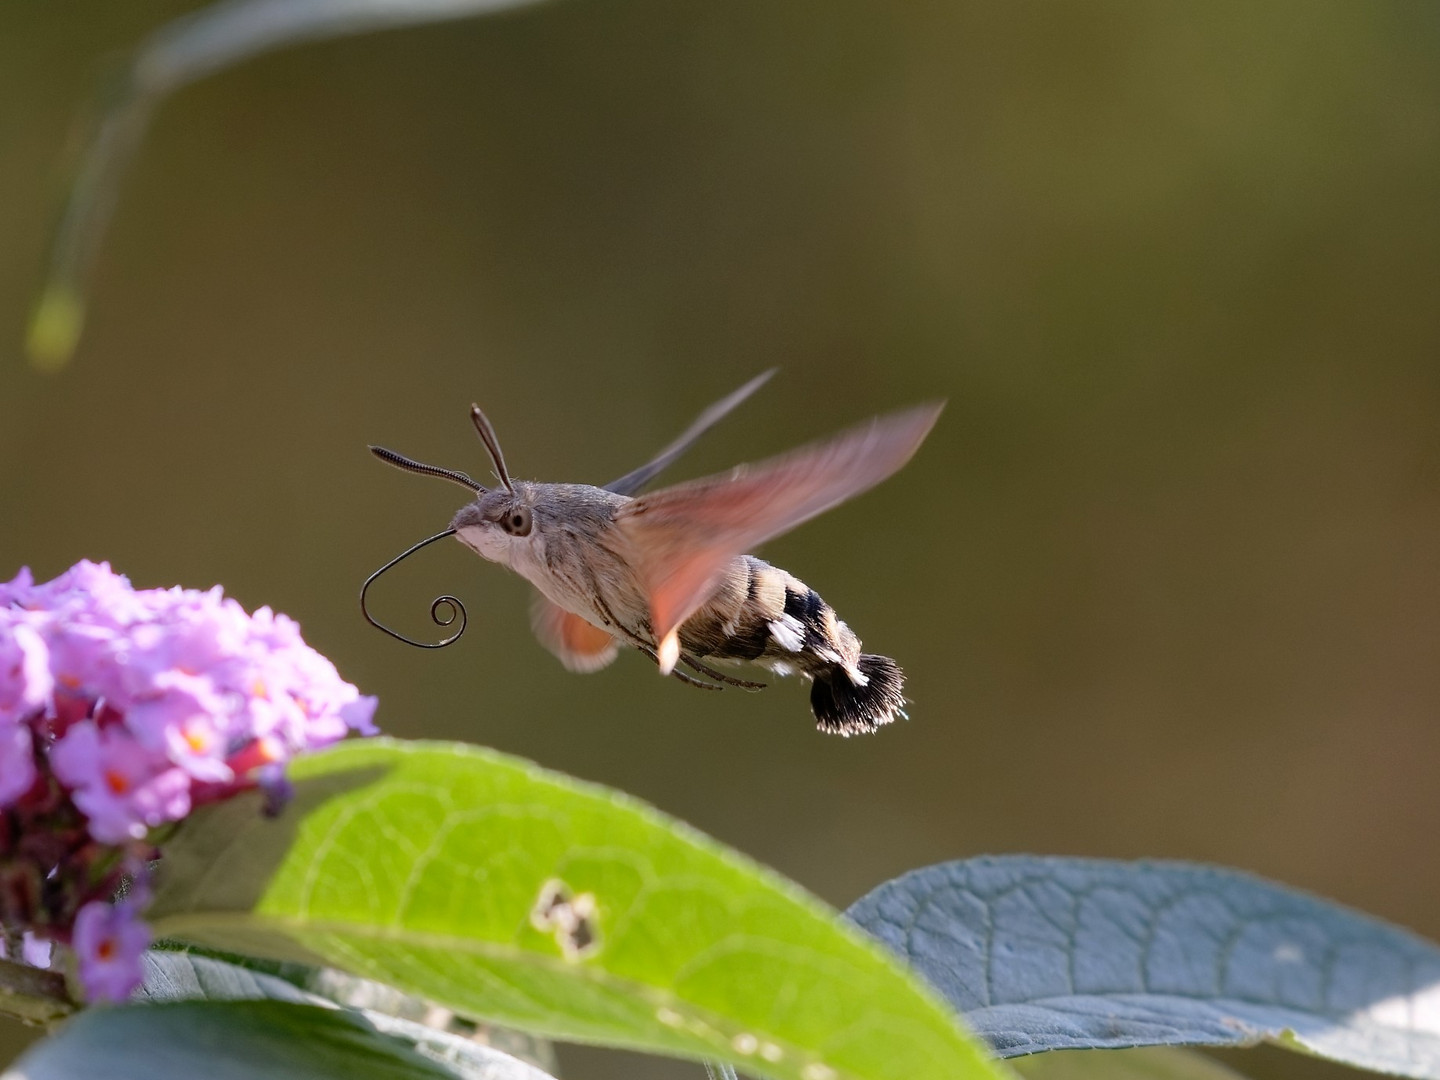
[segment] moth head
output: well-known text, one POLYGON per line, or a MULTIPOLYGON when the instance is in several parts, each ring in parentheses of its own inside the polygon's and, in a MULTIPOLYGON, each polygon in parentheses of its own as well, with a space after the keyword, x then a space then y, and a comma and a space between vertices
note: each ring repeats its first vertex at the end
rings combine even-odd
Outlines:
POLYGON ((512 550, 517 545, 526 544, 532 533, 534 521, 529 485, 522 482, 515 485, 515 490, 496 489, 487 492, 460 509, 451 524, 461 542, 488 560, 509 564, 512 550))
POLYGON ((476 498, 460 510, 451 522, 451 528, 466 545, 488 559, 506 562, 510 541, 525 539, 533 530, 532 485, 512 482, 494 428, 479 406, 471 404, 471 419, 487 451, 500 487, 488 489, 463 473, 417 462, 381 447, 371 446, 372 452, 388 463, 405 470, 446 479, 466 487, 476 494, 476 498))

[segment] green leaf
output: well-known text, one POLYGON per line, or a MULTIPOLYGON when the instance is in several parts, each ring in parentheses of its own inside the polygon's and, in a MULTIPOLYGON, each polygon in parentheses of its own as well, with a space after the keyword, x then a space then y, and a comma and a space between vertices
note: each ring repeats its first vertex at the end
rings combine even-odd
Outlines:
POLYGON ((235 800, 194 816, 167 845, 151 913, 161 934, 242 952, 327 963, 406 989, 464 1013, 552 1036, 731 1061, 744 1071, 793 1080, 961 1080, 1001 1075, 938 999, 877 945, 795 886, 635 800, 498 754, 463 746, 364 740, 297 761, 291 770, 297 797, 279 821, 263 820, 251 800, 235 800))
POLYGON ((1121 1050, 1093 1050, 1055 1051, 1021 1058, 1014 1061, 1011 1066, 1026 1080, 1245 1080, 1242 1075, 1198 1052, 1168 1047, 1150 1047, 1121 1050))
POLYGON ((64 1025, 56 1035, 37 1044, 4 1073, 0 1080, 70 1080, 91 1075, 109 1080, 263 1080, 498 1080, 533 1080, 543 1075, 516 1062, 521 1071, 467 1072, 451 1068, 416 1051, 408 1042, 382 1033, 352 1012, 273 1000, 221 1002, 195 1001, 85 1010, 64 1025))
POLYGON ((1440 946, 1350 909, 1239 872, 1186 864, 1014 856, 947 863, 918 870, 884 884, 851 907, 848 915, 913 964, 1005 1056, 1068 1048, 1195 1044, 1245 1046, 1264 1040, 1355 1066, 1406 1076, 1440 1080, 1440 946))

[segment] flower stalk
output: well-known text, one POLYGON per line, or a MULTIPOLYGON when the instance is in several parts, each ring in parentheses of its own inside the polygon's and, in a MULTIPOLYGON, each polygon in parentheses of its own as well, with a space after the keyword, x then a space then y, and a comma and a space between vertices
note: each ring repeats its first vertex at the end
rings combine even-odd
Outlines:
POLYGON ((0 1014, 30 1026, 45 1026, 61 1020, 77 1008, 77 1003, 71 998, 64 976, 60 973, 42 969, 7 959, 0 959, 0 1014))

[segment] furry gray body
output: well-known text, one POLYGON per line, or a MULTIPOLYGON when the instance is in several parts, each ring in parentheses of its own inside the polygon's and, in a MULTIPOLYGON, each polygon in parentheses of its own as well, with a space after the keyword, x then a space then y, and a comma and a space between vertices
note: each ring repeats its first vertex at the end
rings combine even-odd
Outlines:
MULTIPOLYGON (((745 552, 884 480, 908 461, 934 424, 944 403, 930 403, 872 419, 829 440, 721 474, 632 497, 774 373, 766 371, 703 411, 687 430, 652 460, 603 487, 514 481, 509 474, 494 429, 477 404, 470 415, 502 487, 489 489, 462 472, 418 462, 380 446, 369 447, 378 458, 400 469, 447 480, 470 490, 476 497, 455 515, 450 529, 423 541, 372 574, 361 588, 361 609, 372 624, 405 642, 432 648, 452 643, 463 629, 433 645, 412 640, 376 621, 365 606, 366 591, 377 576, 416 550, 453 533, 474 552, 525 577, 540 593, 532 605, 531 625, 540 641, 572 672, 596 672, 612 661, 624 643, 654 659, 660 672, 708 689, 762 687, 708 667, 707 660, 751 663, 811 679, 811 706, 821 730, 846 735, 872 731, 904 714, 903 674, 893 659, 861 652, 859 639, 816 592, 796 577, 745 552), (678 671, 680 662, 711 682, 678 671)), ((432 618, 442 602, 465 614, 458 601, 447 595, 431 606, 432 618)))
MULTIPOLYGON (((461 508, 452 523, 463 543, 484 557, 512 568, 558 606, 616 634, 629 644, 653 649, 657 643, 649 623, 647 603, 627 558, 625 537, 615 527, 615 511, 634 500, 591 485, 514 482, 515 495, 498 489, 461 508), (534 524, 527 536, 511 536, 498 526, 518 501, 529 507, 534 524)), ((694 658, 758 663, 784 674, 813 674, 832 667, 853 668, 860 659, 860 641, 817 593, 793 575, 749 554, 732 559, 713 597, 680 626, 682 652, 694 658)))
MULTIPOLYGON (((497 488, 463 507, 451 522, 461 542, 486 559, 505 565, 530 581, 549 601, 654 657, 657 643, 650 624, 648 603, 632 564, 627 539, 615 516, 632 498, 589 485, 515 481, 513 493, 497 488), (514 535, 504 527, 519 506, 528 509, 529 525, 524 535, 514 535)), ((881 680, 865 697, 880 695, 889 713, 903 708, 900 670, 887 658, 862 654, 860 640, 816 591, 788 572, 749 554, 731 559, 710 599, 679 626, 682 659, 694 669, 696 661, 715 660, 757 664, 780 674, 796 674, 815 681, 811 702, 824 729, 845 734, 867 731, 893 717, 846 707, 847 690, 861 691, 875 678, 881 680)))

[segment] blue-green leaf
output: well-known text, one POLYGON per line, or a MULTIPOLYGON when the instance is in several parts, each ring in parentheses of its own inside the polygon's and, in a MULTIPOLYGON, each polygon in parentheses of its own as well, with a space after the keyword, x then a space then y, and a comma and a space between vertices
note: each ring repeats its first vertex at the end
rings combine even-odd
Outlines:
POLYGON ((462 1068, 421 1053, 408 1040, 384 1033, 351 1011, 273 1000, 191 1001, 91 1009, 79 1013, 51 1037, 37 1044, 3 1074, 0 1080, 74 1080, 81 1077, 103 1077, 107 1080, 294 1080, 546 1080, 542 1074, 509 1058, 491 1068, 462 1068))
POLYGON ((852 906, 849 916, 909 960, 1004 1057, 1051 1049, 1169 1044, 1244 1045, 1269 1040, 1348 1064, 1411 1077, 1440 1078, 1440 947, 1355 911, 1238 872, 1177 863, 1132 863, 1064 858, 1000 857, 947 863, 916 871, 884 884, 852 906))
POLYGON ((325 1004, 323 999, 278 976, 187 951, 151 949, 142 958, 144 975, 142 985, 132 997, 135 1002, 167 1003, 183 1001, 271 1000, 303 1004, 325 1004))
MULTIPOLYGON (((307 990, 277 975, 192 952, 155 949, 144 954, 145 980, 134 1001, 152 1004, 262 1000, 334 1008, 334 1001, 325 995, 307 990)), ((360 1025, 402 1041, 408 1049, 435 1063, 460 1080, 553 1080, 547 1073, 496 1048, 393 1013, 372 1008, 346 1009, 360 1025)), ((324 971, 305 971, 307 983, 324 983, 324 971)), ((391 1004, 383 987, 376 987, 384 1004, 391 1004)), ((347 986, 351 995, 374 997, 347 986)))

